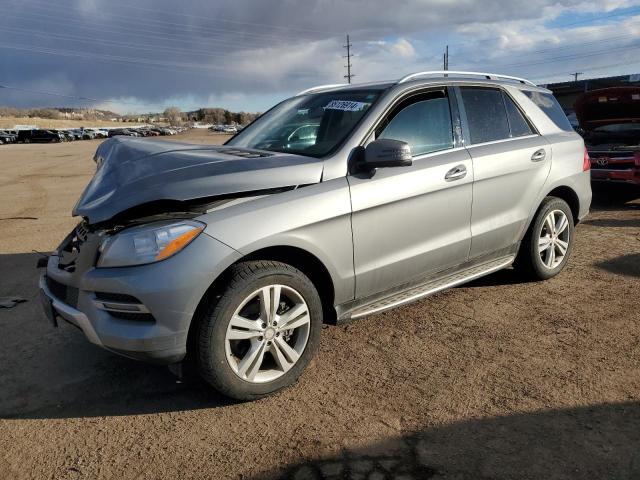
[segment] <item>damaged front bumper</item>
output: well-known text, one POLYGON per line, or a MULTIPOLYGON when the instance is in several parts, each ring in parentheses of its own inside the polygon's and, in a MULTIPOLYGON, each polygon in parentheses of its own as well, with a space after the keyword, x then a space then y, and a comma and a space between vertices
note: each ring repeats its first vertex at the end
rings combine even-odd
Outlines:
MULTIPOLYGON (((45 274, 41 276, 39 285, 44 309, 54 324, 61 319, 79 328, 91 343, 127 357, 154 363, 169 364, 182 360, 186 354, 187 338, 192 319, 201 300, 209 287, 225 268, 240 257, 236 251, 205 234, 200 235, 182 251, 170 258, 156 263, 131 267, 96 268, 99 239, 90 233, 81 244, 74 262, 70 265, 55 254, 49 257, 45 274)), ((71 240, 72 235, 64 241, 59 251, 71 240)))

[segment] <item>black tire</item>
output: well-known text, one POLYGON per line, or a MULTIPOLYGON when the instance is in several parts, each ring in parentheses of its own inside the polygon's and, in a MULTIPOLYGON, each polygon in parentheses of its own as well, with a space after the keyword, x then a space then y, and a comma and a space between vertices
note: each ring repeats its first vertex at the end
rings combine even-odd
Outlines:
POLYGON ((570 256, 572 249, 575 229, 573 215, 569 205, 562 199, 555 197, 546 197, 541 204, 521 244, 514 266, 519 271, 528 278, 535 280, 545 280, 554 277, 563 270, 570 256), (561 262, 553 268, 550 268, 545 265, 538 250, 538 242, 543 229, 545 220, 549 213, 558 209, 565 214, 568 221, 569 238, 567 250, 561 262))
POLYGON ((242 401, 253 400, 269 395, 296 382, 317 351, 320 340, 323 317, 322 304, 317 291, 313 284, 302 272, 287 264, 273 261, 251 261, 237 264, 233 267, 224 290, 208 308, 199 322, 195 345, 199 373, 203 379, 221 393, 229 397, 242 401), (295 289, 302 297, 307 305, 310 319, 309 334, 306 346, 296 363, 285 373, 277 379, 264 383, 249 382, 236 374, 227 360, 225 346, 227 329, 232 315, 244 300, 257 290, 271 284, 280 284, 295 289))

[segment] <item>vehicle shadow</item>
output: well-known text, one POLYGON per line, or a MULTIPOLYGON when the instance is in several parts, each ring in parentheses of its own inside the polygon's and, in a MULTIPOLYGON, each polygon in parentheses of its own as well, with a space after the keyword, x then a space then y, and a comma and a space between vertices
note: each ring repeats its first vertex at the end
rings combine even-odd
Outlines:
POLYGON ((0 380, 2 394, 0 398, 0 418, 51 418, 113 416, 211 408, 232 403, 200 382, 179 382, 167 367, 144 364, 109 353, 89 343, 78 329, 64 323, 56 329, 49 325, 40 309, 37 284, 40 272, 35 269, 38 254, 0 254, 0 296, 19 296, 28 300, 9 309, 0 308, 0 380))
POLYGON ((623 227, 629 227, 640 228, 640 219, 597 219, 589 220, 589 219, 582 222, 586 225, 609 228, 610 227, 616 228, 623 227))
POLYGON ((630 402, 557 410, 552 410, 499 417, 476 419, 435 427, 351 449, 344 449, 340 454, 326 458, 303 461, 276 471, 263 472, 253 479, 275 478, 290 479, 362 478, 469 479, 541 479, 612 478, 627 479, 640 478, 640 403, 630 402))
POLYGON ((596 266, 612 273, 640 278, 640 254, 629 254, 621 256, 615 258, 597 263, 596 266))
POLYGON ((640 186, 630 185, 619 183, 610 183, 612 184, 592 182, 592 202, 591 209, 595 211, 602 210, 619 210, 621 206, 624 209, 640 209, 640 203, 634 202, 635 200, 640 199, 640 186))

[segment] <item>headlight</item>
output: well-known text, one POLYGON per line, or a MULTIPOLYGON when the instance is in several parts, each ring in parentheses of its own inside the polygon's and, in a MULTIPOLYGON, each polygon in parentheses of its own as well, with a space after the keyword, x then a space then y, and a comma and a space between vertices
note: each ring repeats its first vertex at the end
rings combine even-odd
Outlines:
POLYGON ((206 226, 202 223, 195 221, 170 222, 156 223, 130 228, 106 239, 100 247, 100 255, 97 267, 121 267, 153 263, 168 258, 182 250, 202 232, 206 226))

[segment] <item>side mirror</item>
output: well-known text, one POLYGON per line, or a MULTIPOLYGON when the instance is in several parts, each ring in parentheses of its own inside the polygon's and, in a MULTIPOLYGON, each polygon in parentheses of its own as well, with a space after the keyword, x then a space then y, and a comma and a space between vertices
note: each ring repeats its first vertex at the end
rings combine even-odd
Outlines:
POLYGON ((406 142, 390 139, 378 139, 368 144, 365 149, 364 156, 364 161, 361 166, 366 169, 370 169, 386 167, 412 166, 412 156, 410 147, 406 142))

